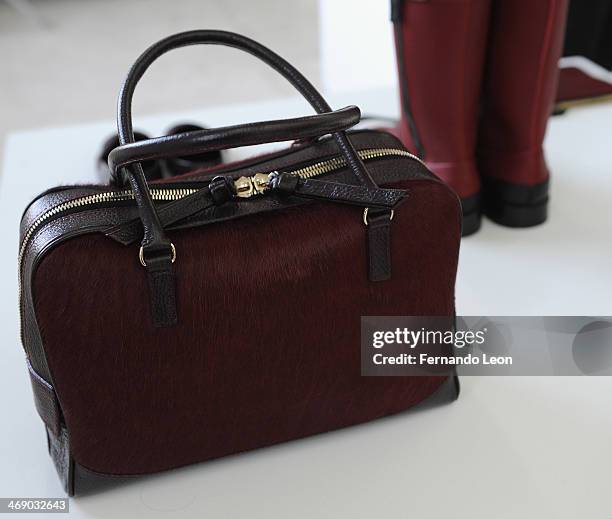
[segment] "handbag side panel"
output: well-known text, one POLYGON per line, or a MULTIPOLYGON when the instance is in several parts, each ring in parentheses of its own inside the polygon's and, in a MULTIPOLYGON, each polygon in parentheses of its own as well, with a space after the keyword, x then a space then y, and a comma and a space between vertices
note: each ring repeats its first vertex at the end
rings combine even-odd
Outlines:
POLYGON ((151 322, 146 277, 138 259, 138 245, 124 247, 98 233, 73 237, 46 253, 35 272, 32 285, 35 314, 65 424, 64 455, 88 471, 110 475, 134 475, 155 472, 360 423, 409 408, 431 395, 445 380, 440 377, 361 377, 360 372, 360 316, 365 315, 454 315, 454 289, 460 234, 460 210, 456 196, 439 181, 420 179, 393 184, 409 191, 409 199, 396 212, 392 227, 392 279, 375 283, 368 281, 365 236, 360 208, 314 203, 171 233, 178 252, 176 265, 179 324, 171 328, 154 328, 151 322))

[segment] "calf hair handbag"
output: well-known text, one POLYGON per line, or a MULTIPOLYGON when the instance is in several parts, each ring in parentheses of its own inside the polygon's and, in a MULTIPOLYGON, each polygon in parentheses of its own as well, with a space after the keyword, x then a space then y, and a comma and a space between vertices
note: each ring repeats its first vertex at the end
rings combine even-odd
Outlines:
POLYGON ((454 289, 461 230, 461 210, 457 196, 389 133, 369 130, 346 132, 360 120, 359 110, 354 105, 334 112, 311 84, 287 61, 251 39, 224 31, 198 30, 173 35, 149 47, 133 65, 120 91, 118 103, 118 145, 108 158, 112 179, 109 184, 60 187, 46 191, 29 204, 22 218, 19 265, 22 336, 37 410, 45 425, 50 453, 67 493, 84 493, 118 477, 152 473, 365 422, 413 407, 452 380, 446 375, 411 377, 367 377, 360 374, 360 317, 368 315, 454 315, 454 289), (221 44, 248 52, 278 71, 307 99, 318 115, 187 132, 135 142, 131 116, 132 96, 138 82, 151 63, 169 50, 193 44, 221 44), (140 162, 265 143, 294 141, 281 151, 147 183, 140 162))

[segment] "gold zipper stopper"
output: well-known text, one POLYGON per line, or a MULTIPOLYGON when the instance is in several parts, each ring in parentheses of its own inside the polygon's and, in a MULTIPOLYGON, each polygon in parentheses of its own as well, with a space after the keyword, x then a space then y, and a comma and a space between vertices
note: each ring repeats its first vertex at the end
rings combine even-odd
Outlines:
POLYGON ((234 181, 234 187, 236 192, 236 196, 243 198, 248 198, 255 195, 263 194, 269 187, 269 175, 265 173, 258 173, 247 177, 246 176, 240 177, 234 181))

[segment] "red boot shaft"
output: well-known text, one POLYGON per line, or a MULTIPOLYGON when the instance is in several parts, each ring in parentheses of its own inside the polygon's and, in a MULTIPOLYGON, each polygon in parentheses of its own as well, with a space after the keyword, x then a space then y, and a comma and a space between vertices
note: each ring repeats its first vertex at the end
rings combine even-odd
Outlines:
POLYGON ((478 151, 479 169, 485 185, 485 209, 488 215, 498 222, 513 226, 526 226, 541 223, 546 217, 548 171, 542 149, 547 122, 552 110, 557 87, 558 62, 561 55, 567 9, 567 0, 539 0, 535 2, 520 0, 502 0, 493 3, 483 95, 483 108, 479 134, 478 151))
POLYGON ((479 209, 466 207, 476 199, 480 191, 480 182, 475 163, 478 109, 481 87, 490 4, 490 0, 431 0, 425 1, 406 0, 394 2, 394 15, 402 113, 400 136, 407 148, 421 155, 432 170, 453 187, 464 203, 464 210, 479 209))

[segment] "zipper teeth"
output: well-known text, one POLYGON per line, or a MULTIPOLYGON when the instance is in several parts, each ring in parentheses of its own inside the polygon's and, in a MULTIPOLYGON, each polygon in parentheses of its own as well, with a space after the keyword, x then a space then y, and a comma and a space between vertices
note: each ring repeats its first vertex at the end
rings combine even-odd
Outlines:
MULTIPOLYGON (((133 200, 135 196, 131 190, 125 190, 116 192, 106 192, 90 195, 59 204, 41 215, 31 224, 22 241, 18 258, 18 263, 20 266, 29 240, 37 229, 48 220, 59 213, 77 208, 95 204, 118 201, 133 200)), ((152 188, 150 192, 152 199, 156 201, 171 201, 186 197, 191 194, 195 193, 198 189, 192 188, 166 189, 158 189, 152 188)))
MULTIPOLYGON (((109 191, 86 196, 62 203, 39 216, 30 226, 25 234, 20 247, 18 256, 19 276, 19 300, 21 304, 23 286, 21 273, 23 260, 27 246, 31 238, 38 228, 51 218, 66 211, 95 204, 119 201, 134 200, 134 194, 130 189, 121 191, 109 191)), ((334 157, 323 161, 291 171, 289 172, 302 178, 307 179, 322 175, 347 166, 346 160, 341 157, 334 157)), ((392 156, 401 157, 408 157, 424 164, 418 157, 407 151, 395 148, 370 148, 358 151, 359 157, 363 160, 392 156)), ((185 197, 197 192, 198 188, 154 188, 149 190, 153 201, 174 201, 185 197)))
MULTIPOLYGON (((109 191, 86 196, 60 204, 42 214, 31 224, 22 241, 18 257, 18 264, 21 264, 28 242, 36 230, 48 220, 57 214, 77 208, 95 204, 119 201, 133 200, 134 196, 131 190, 109 191)), ((346 166, 346 160, 342 157, 335 157, 289 172, 302 178, 307 179, 328 173, 346 166)), ((174 201, 185 197, 197 192, 197 188, 154 188, 149 191, 154 201, 174 201)), ((407 157, 422 162, 418 157, 404 150, 393 148, 370 148, 358 151, 359 157, 363 160, 392 156, 407 157)))
MULTIPOLYGON (((307 179, 321 175, 346 166, 346 160, 342 157, 333 157, 333 158, 291 171, 291 173, 296 174, 302 178, 307 179)), ((399 156, 412 158, 422 163, 420 159, 411 153, 404 150, 393 148, 373 148, 358 151, 359 157, 363 160, 368 160, 376 158, 391 156, 399 156)))

